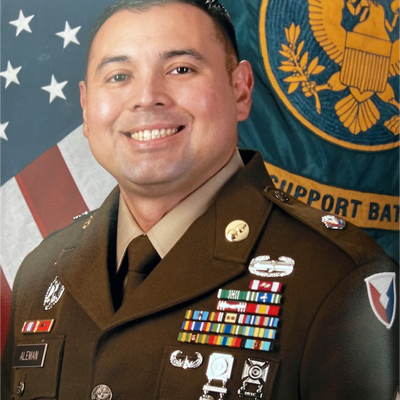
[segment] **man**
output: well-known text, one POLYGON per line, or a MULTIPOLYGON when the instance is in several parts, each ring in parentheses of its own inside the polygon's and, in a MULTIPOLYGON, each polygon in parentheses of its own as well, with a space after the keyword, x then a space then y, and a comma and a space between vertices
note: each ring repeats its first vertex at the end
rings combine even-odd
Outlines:
POLYGON ((237 122, 248 118, 253 80, 250 64, 239 60, 234 34, 225 10, 216 0, 124 0, 106 10, 95 27, 89 43, 86 79, 80 85, 85 135, 98 162, 116 178, 119 184, 100 208, 47 239, 24 260, 14 284, 11 328, 4 363, 3 398, 104 399, 295 399, 319 400, 392 399, 398 386, 396 284, 397 268, 376 244, 355 227, 307 207, 274 188, 259 154, 249 151, 236 152, 237 122), (140 283, 131 287, 136 278, 133 266, 145 250, 138 249, 138 237, 156 250, 152 267, 141 273, 140 283))

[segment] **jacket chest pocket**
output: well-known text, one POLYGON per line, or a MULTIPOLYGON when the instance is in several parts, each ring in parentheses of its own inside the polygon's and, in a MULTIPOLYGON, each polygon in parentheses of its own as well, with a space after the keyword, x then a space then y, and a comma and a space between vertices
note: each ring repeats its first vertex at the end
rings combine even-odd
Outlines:
POLYGON ((13 399, 57 399, 65 337, 60 335, 48 337, 40 336, 36 334, 16 342, 13 358, 13 388, 12 386, 13 399))
POLYGON ((198 399, 217 400, 221 398, 225 400, 238 399, 256 399, 269 400, 278 367, 279 361, 260 351, 249 351, 245 349, 230 349, 218 346, 182 345, 178 346, 167 346, 164 350, 163 358, 157 384, 157 388, 154 400, 179 400, 198 399))

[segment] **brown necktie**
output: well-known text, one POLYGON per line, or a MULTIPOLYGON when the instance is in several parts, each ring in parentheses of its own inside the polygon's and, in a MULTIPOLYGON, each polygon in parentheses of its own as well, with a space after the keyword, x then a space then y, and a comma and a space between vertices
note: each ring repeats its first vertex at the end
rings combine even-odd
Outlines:
POLYGON ((127 249, 126 255, 116 276, 114 287, 114 294, 113 298, 115 311, 119 308, 127 294, 134 291, 160 261, 160 257, 146 235, 142 235, 132 240, 127 249))

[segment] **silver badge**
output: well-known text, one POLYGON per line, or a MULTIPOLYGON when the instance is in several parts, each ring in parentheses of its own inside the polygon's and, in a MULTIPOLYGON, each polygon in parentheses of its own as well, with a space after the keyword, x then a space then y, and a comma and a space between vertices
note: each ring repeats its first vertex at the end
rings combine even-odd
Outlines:
POLYGON ((294 260, 288 257, 282 256, 277 259, 279 260, 271 260, 269 256, 260 256, 251 260, 249 267, 249 272, 254 275, 262 277, 282 277, 292 274, 295 263, 294 260))
POLYGON ((185 369, 195 369, 199 367, 202 363, 203 361, 203 357, 199 352, 195 352, 196 356, 191 359, 193 360, 190 360, 188 356, 182 357, 179 356, 183 353, 181 352, 183 351, 177 350, 172 353, 170 357, 170 361, 173 366, 185 369))
POLYGON ((228 380, 230 379, 234 360, 234 357, 228 354, 216 353, 210 354, 210 356, 206 374, 208 379, 208 383, 203 386, 203 394, 200 398, 200 400, 211 400, 214 398, 208 392, 214 392, 219 393, 219 399, 223 399, 224 395, 228 392, 226 385, 228 380), (216 386, 212 381, 219 381, 223 386, 216 386))
POLYGON ((43 306, 46 311, 49 310, 58 302, 62 295, 64 291, 64 286, 60 281, 57 275, 50 285, 45 295, 43 306))
POLYGON ((248 224, 244 221, 240 220, 235 220, 228 224, 228 225, 225 230, 225 236, 228 241, 233 242, 239 242, 244 240, 248 237, 249 233, 249 228, 248 224))
POLYGON ((333 215, 327 215, 322 217, 322 221, 324 224, 326 228, 336 230, 341 230, 345 228, 346 224, 345 220, 344 220, 333 215))
POLYGON ((267 361, 260 361, 248 358, 245 363, 242 374, 243 385, 241 387, 238 391, 238 396, 241 398, 246 397, 244 396, 254 398, 258 400, 263 397, 262 389, 267 380, 269 370, 270 366, 267 361), (249 384, 256 385, 257 387, 255 391, 251 391, 248 387, 249 384))
POLYGON ((91 400, 111 400, 112 398, 112 392, 110 388, 106 385, 103 384, 96 386, 93 390, 91 394, 91 400))

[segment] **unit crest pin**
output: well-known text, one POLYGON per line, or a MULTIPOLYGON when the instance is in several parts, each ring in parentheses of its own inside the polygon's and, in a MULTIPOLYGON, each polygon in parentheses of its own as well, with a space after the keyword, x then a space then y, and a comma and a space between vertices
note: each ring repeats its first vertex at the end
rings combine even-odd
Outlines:
POLYGON ((43 304, 44 310, 48 311, 49 310, 59 301, 63 293, 65 288, 63 284, 62 284, 59 279, 57 275, 50 285, 45 295, 43 304))
POLYGON ((327 229, 340 230, 344 229, 346 225, 346 221, 343 219, 339 218, 334 215, 325 215, 321 219, 327 229))

